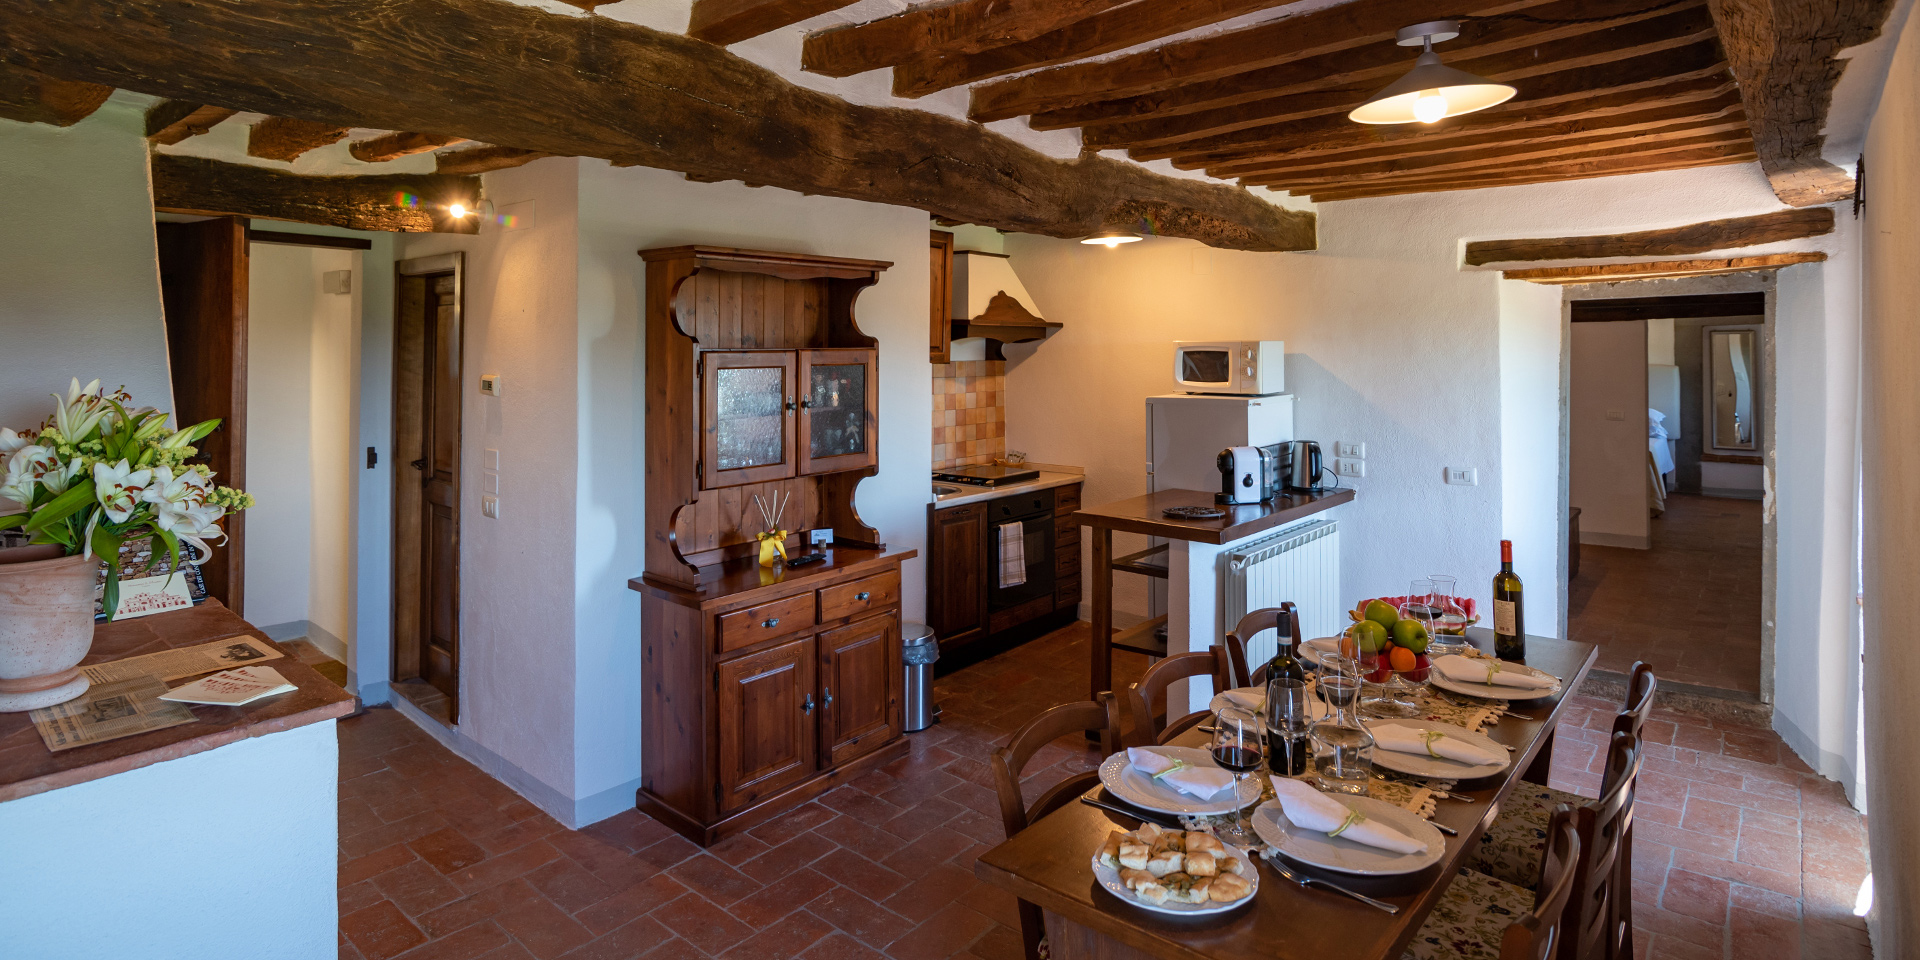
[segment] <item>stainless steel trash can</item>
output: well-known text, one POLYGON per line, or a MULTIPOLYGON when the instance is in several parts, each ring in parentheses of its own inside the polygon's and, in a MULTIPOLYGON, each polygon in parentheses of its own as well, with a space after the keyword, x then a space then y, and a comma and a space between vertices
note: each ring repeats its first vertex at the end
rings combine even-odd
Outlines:
POLYGON ((902 661, 904 666, 903 703, 903 731, 916 732, 926 729, 938 720, 938 711, 932 695, 933 667, 938 658, 937 637, 927 625, 922 623, 904 623, 902 627, 902 661))

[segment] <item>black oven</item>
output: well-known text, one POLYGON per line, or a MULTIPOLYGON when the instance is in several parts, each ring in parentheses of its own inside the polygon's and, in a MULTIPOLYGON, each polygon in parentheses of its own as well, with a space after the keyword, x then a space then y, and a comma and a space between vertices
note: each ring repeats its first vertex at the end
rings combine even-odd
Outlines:
POLYGON ((1013 607, 1054 593, 1054 490, 1046 489, 991 501, 989 505, 988 554, 992 562, 986 576, 989 587, 989 609, 995 611, 1013 607), (1020 585, 1001 587, 1001 527, 1015 523, 1021 524, 1026 579, 1020 585))

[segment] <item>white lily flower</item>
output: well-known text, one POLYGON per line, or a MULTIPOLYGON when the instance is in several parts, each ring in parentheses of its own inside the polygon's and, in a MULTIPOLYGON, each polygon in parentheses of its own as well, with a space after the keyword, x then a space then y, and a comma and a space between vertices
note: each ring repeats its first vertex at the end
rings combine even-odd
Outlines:
POLYGON ((34 443, 35 438, 31 431, 25 435, 17 433, 12 428, 0 428, 0 457, 9 458, 23 448, 34 443))
POLYGON ((182 475, 176 477, 171 468, 163 465, 152 469, 152 481, 141 496, 144 501, 156 504, 177 504, 190 499, 197 503, 204 499, 204 482, 196 485, 194 481, 197 476, 192 470, 184 471, 182 475), (196 487, 201 491, 200 497, 195 497, 196 487))
POLYGON ((122 459, 119 463, 111 466, 103 462, 95 464, 93 470, 97 498, 107 516, 115 523, 125 522, 133 514, 152 478, 152 471, 148 469, 132 470, 127 459, 122 459))
POLYGON ((0 483, 0 496, 25 506, 31 502, 34 487, 42 482, 47 475, 61 469, 57 454, 50 449, 36 445, 28 445, 15 452, 9 461, 4 481, 0 483))
POLYGON ((85 389, 80 388, 76 379, 67 401, 56 404, 53 418, 55 427, 69 442, 78 443, 88 435, 112 409, 109 404, 98 396, 98 380, 94 381, 85 389))
POLYGON ((40 482, 51 492, 56 495, 63 493, 70 487, 73 481, 84 473, 84 463, 82 458, 75 456, 63 467, 57 467, 50 470, 40 478, 40 482))
POLYGON ((66 402, 70 405, 85 397, 99 398, 101 394, 101 381, 97 378, 92 381, 83 389, 76 377, 71 379, 70 389, 66 402))

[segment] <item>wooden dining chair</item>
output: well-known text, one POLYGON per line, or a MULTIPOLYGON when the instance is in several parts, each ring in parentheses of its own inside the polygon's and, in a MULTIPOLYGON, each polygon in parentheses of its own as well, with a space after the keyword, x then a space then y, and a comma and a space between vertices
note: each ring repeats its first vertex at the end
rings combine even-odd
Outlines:
POLYGON ((1565 913, 1566 932, 1556 953, 1557 960, 1630 960, 1633 951, 1631 929, 1620 929, 1618 900, 1631 897, 1630 879, 1618 873, 1618 862, 1631 831, 1637 775, 1642 757, 1638 742, 1630 733, 1615 732, 1610 743, 1604 782, 1610 785, 1598 800, 1589 802, 1574 810, 1574 822, 1582 845, 1581 854, 1576 863, 1574 893, 1565 913))
POLYGON ((1450 882, 1407 947, 1403 960, 1553 960, 1567 934, 1566 909, 1577 887, 1576 870, 1582 851, 1572 807, 1558 806, 1551 821, 1551 838, 1539 893, 1468 870, 1461 871, 1450 882))
POLYGON ((1262 686, 1266 680, 1266 663, 1251 671, 1247 648, 1253 637, 1268 629, 1281 630, 1287 633, 1297 652, 1301 638, 1301 632, 1298 613, 1293 602, 1283 602, 1277 607, 1260 609, 1247 613, 1223 640, 1231 662, 1233 687, 1262 686))
POLYGON ((1154 711, 1155 703, 1165 703, 1168 687, 1177 680, 1202 676, 1211 677, 1216 694, 1231 688, 1231 666, 1227 648, 1217 645, 1206 650, 1175 655, 1159 660, 1149 668, 1139 681, 1127 687, 1127 705, 1132 718, 1132 727, 1126 742, 1130 746, 1148 746, 1165 743, 1197 725, 1210 715, 1206 709, 1172 719, 1170 703, 1166 707, 1167 719, 1164 723, 1154 711))
MULTIPOLYGON (((1041 748, 1063 737, 1097 733, 1103 757, 1117 750, 1119 741, 1119 720, 1115 694, 1102 691, 1095 700, 1064 704, 1049 709, 1020 727, 1003 746, 996 749, 989 760, 1006 836, 1010 839, 1047 814, 1064 805, 1099 782, 1098 770, 1072 775, 1044 791, 1031 805, 1025 803, 1020 776, 1025 766, 1041 748)), ((1028 960, 1040 960, 1044 926, 1040 908, 1022 899, 1018 903, 1023 942, 1028 960)))

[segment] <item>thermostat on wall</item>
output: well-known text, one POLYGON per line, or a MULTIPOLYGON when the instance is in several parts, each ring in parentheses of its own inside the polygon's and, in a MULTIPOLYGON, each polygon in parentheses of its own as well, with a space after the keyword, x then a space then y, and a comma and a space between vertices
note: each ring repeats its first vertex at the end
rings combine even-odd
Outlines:
POLYGON ((502 376, 497 375, 483 375, 480 379, 480 389, 483 394, 499 397, 502 391, 502 376))

